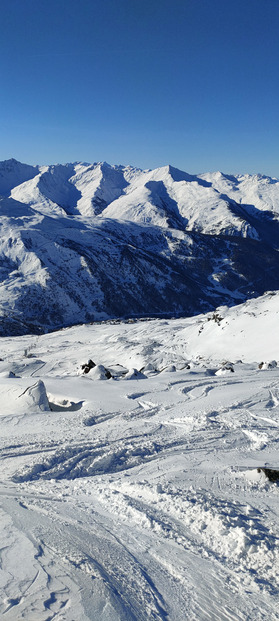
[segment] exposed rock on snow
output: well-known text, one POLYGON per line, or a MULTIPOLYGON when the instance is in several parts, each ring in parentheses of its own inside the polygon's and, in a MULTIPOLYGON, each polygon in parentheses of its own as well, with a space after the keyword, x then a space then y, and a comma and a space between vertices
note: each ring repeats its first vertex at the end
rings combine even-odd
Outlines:
POLYGON ((96 364, 90 359, 89 358, 88 362, 82 365, 81 368, 84 374, 87 374, 90 370, 96 366, 96 364))
POLYGON ((263 467, 261 467, 257 469, 260 473, 262 471, 268 479, 269 481, 274 482, 279 480, 279 471, 278 469, 274 469, 263 467))
POLYGON ((230 362, 223 362, 221 367, 217 370, 215 374, 218 375, 223 375, 234 372, 234 367, 232 363, 230 362))
POLYGON ((262 370, 276 368, 277 366, 277 362, 274 360, 267 362, 261 362, 259 365, 259 369, 264 369, 262 370))

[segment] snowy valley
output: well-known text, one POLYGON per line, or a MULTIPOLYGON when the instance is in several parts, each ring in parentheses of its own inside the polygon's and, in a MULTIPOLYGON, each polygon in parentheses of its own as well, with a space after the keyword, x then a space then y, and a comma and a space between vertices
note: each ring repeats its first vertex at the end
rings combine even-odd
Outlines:
POLYGON ((192 177, 169 166, 149 172, 122 166, 78 164, 33 167, 11 160, 0 163, 1 267, 1 336, 0 368, 1 474, 0 487, 1 555, 0 612, 5 621, 243 621, 276 621, 278 617, 279 550, 278 546, 279 310, 279 180, 249 175, 234 177, 215 172, 192 177))

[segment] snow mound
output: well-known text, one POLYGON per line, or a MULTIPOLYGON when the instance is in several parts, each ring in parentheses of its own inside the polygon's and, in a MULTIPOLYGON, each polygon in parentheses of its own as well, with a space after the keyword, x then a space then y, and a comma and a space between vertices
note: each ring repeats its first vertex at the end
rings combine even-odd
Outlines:
POLYGON ((102 364, 97 364, 99 365, 95 365, 95 367, 91 368, 85 376, 93 380, 107 380, 111 378, 111 374, 109 370, 105 368, 102 364))
POLYGON ((133 380, 146 379, 146 375, 140 371, 135 368, 131 368, 125 376, 125 379, 128 380, 133 380))
POLYGON ((169 365, 163 369, 162 372, 165 373, 172 373, 176 372, 176 366, 174 365, 169 365))
POLYGON ((12 377, 9 383, 0 377, 1 412, 1 416, 24 414, 28 412, 49 412, 50 408, 44 382, 41 380, 31 383, 30 380, 17 379, 12 377))
POLYGON ((63 398, 52 395, 48 393, 48 400, 50 409, 52 412, 75 411, 77 411, 81 409, 83 405, 83 401, 80 401, 76 402, 71 400, 67 398, 63 398))

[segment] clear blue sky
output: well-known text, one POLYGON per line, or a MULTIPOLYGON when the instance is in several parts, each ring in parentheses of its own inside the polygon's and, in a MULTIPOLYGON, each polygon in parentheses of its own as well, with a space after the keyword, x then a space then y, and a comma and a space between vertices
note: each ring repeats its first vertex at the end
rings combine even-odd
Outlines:
POLYGON ((76 161, 105 161, 151 168, 169 163, 191 173, 218 169, 228 173, 257 172, 279 177, 279 0, 1 0, 0 69, 1 83, 0 106, 0 159, 15 158, 25 162, 39 164, 76 161))

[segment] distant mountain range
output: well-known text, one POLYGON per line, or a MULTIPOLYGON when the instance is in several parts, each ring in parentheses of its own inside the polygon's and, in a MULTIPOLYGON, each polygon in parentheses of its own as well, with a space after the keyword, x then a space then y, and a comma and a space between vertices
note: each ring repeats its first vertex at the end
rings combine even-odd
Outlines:
POLYGON ((216 173, 190 175, 170 166, 145 171, 129 166, 111 166, 106 163, 80 163, 46 166, 30 166, 12 159, 0 162, 0 334, 20 334, 50 330, 74 324, 114 318, 191 315, 212 310, 221 305, 232 306, 279 288, 279 180, 259 175, 242 175, 232 176, 216 173))

